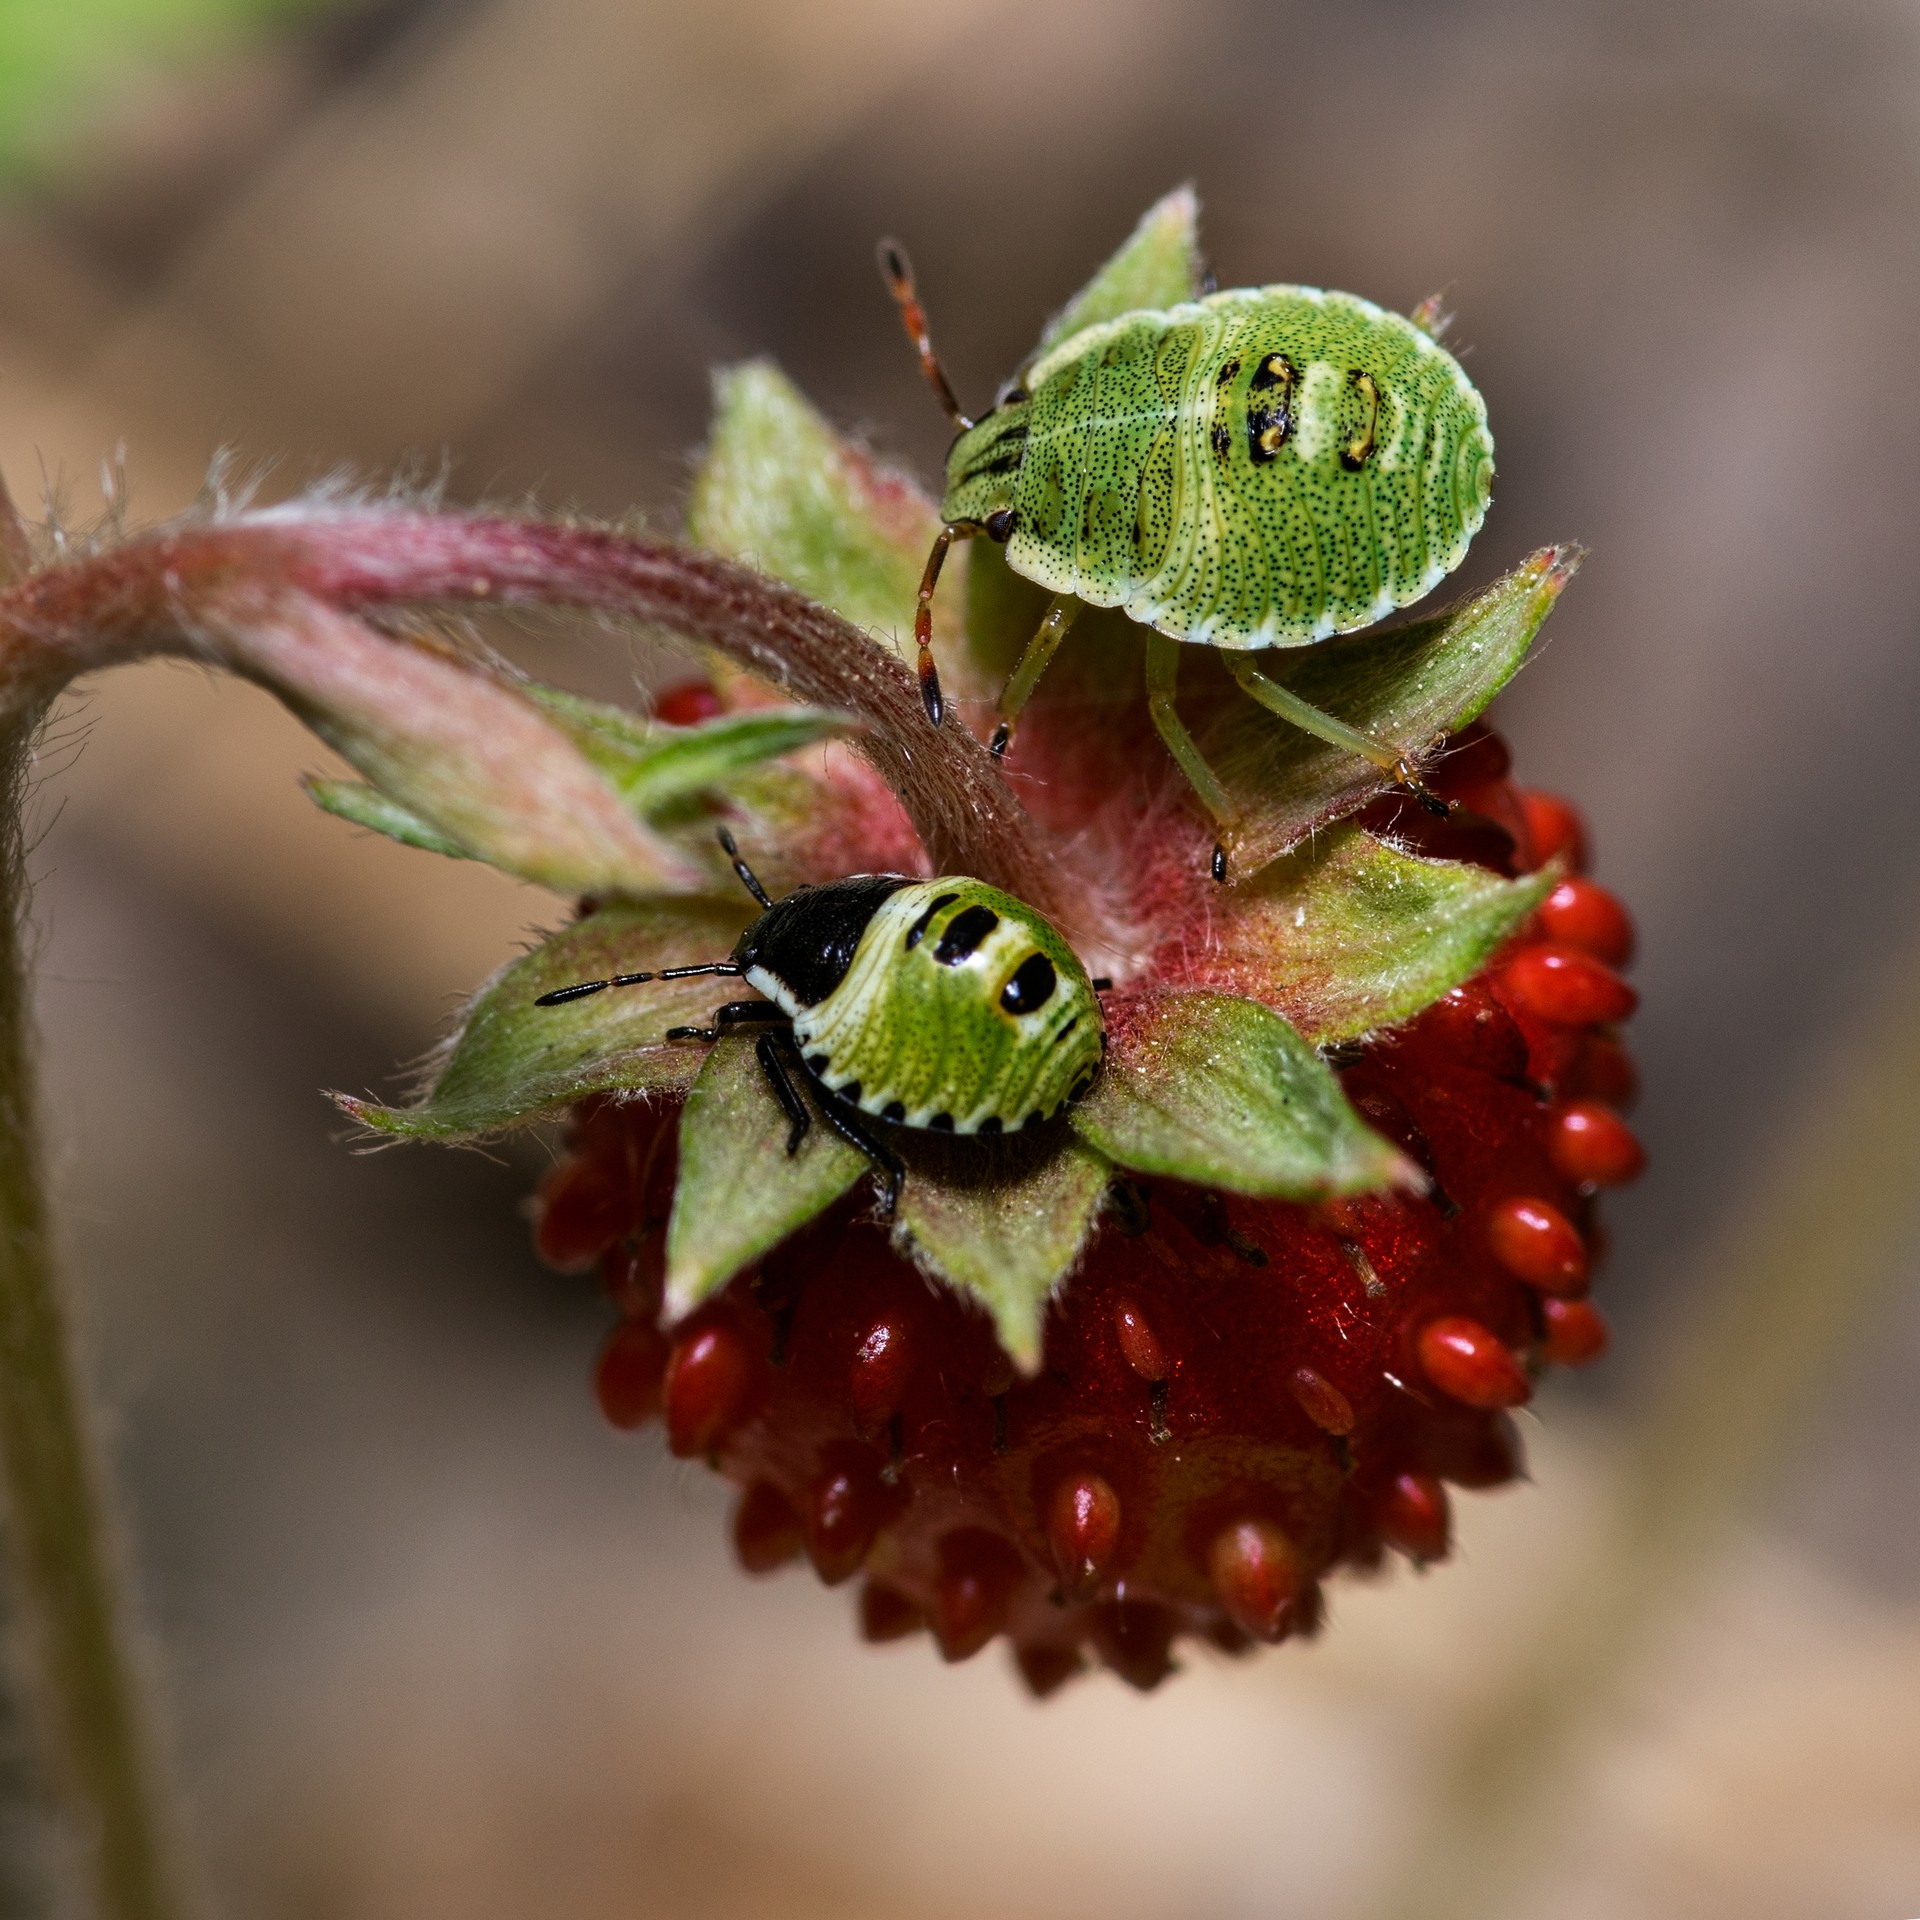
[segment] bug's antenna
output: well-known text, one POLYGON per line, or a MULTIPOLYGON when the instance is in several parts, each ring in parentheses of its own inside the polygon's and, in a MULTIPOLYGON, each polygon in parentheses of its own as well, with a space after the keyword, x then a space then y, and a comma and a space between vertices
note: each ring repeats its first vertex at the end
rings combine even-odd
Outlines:
POLYGON ((661 970, 627 973, 600 980, 573 984, 549 992, 537 998, 533 1004, 543 1007, 559 1005, 595 994, 610 988, 641 984, 657 980, 670 980, 707 975, 739 976, 743 970, 733 961, 692 965, 661 970))
POLYGON ((774 904, 751 869, 740 855, 731 832, 723 826, 716 831, 719 843, 731 862, 732 868, 745 887, 763 908, 771 908, 774 904))
POLYGON ((945 410, 962 432, 976 424, 961 410, 932 344, 926 316, 918 298, 912 266, 903 248, 891 239, 881 241, 877 250, 880 269, 889 291, 899 309, 903 324, 918 354, 922 370, 945 410))

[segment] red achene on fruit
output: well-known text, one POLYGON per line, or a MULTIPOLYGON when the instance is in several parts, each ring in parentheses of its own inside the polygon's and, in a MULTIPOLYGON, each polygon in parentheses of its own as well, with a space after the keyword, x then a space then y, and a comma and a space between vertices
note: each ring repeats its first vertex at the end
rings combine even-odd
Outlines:
POLYGON ((1542 1291, 1555 1294, 1573 1294, 1585 1289, 1588 1264, 1586 1246, 1569 1219, 1549 1202, 1533 1197, 1513 1197, 1498 1202, 1488 1215, 1487 1240, 1496 1258, 1517 1277, 1542 1291))
POLYGON ((1425 1375, 1439 1390, 1470 1406, 1494 1411, 1526 1403, 1532 1393, 1523 1371, 1509 1349, 1485 1326, 1466 1316, 1453 1315, 1433 1321, 1421 1328, 1416 1345, 1425 1375))
POLYGON ((1597 1100, 1579 1100, 1556 1109, 1551 1125, 1549 1151, 1555 1165, 1565 1176, 1584 1185, 1609 1186, 1632 1182, 1645 1168, 1645 1154, 1634 1134, 1611 1108, 1597 1100))
POLYGON ((1548 792, 1523 790, 1518 797, 1531 845, 1532 863, 1543 866, 1558 857, 1576 871, 1584 871, 1589 861, 1585 828, 1577 809, 1568 800, 1548 792))
POLYGON ((1544 1333, 1542 1348, 1544 1357, 1555 1365, 1584 1366, 1601 1356, 1609 1345, 1609 1333, 1604 1319, 1590 1301, 1585 1299, 1543 1301, 1542 1314, 1544 1333))
POLYGON ((1570 1026, 1623 1020, 1635 1010, 1638 997, 1633 988, 1599 960, 1577 948, 1542 946, 1524 950, 1508 965, 1504 977, 1507 988, 1541 1019, 1570 1026))
POLYGON ((709 1325, 685 1335, 673 1349, 665 1376, 665 1409, 669 1442, 676 1455, 689 1456, 711 1453, 734 1426, 743 1411, 755 1370, 755 1360, 739 1332, 728 1326, 709 1325))
POLYGON ((1111 1564, 1119 1540, 1121 1520, 1120 1498, 1108 1482, 1096 1474, 1082 1472, 1061 1481, 1047 1507, 1047 1532, 1062 1590, 1073 1601, 1092 1598, 1111 1564))
POLYGON ((1633 924, 1620 902, 1607 890, 1584 878, 1574 877, 1561 882, 1539 908, 1540 921, 1548 939, 1556 944, 1581 949, 1611 966, 1621 967, 1631 959, 1635 944, 1633 924))

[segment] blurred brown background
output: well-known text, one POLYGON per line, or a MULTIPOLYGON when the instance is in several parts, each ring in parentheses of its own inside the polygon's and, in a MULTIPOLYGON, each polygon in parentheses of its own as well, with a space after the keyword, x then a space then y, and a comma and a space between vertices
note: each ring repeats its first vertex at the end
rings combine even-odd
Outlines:
MULTIPOLYGON (((191 1832, 220 1911, 286 1919, 405 1916, 1370 1916, 1449 1847, 1513 1866, 1512 1911, 1576 1919, 1920 1915, 1920 1205, 1866 1250, 1842 1353, 1810 1347, 1725 1526, 1702 1523, 1638 1593, 1644 1633, 1538 1772, 1556 1791, 1515 1833, 1460 1756, 1591 1552, 1673 1333, 1719 1277, 1724 1234, 1765 1207, 1811 1110, 1846 1180, 1845 1130, 1890 1124, 1818 1089, 1876 1038, 1873 994, 1920 972, 1915 334, 1920 308, 1920 15, 1908 0, 1642 5, 1303 0, 376 0, 135 60, 74 99, 0 202, 0 465, 29 504, 46 482, 83 521, 121 444, 137 519, 182 506, 221 444, 265 462, 269 495, 335 470, 447 472, 449 493, 676 518, 715 362, 771 352, 839 419, 932 474, 946 439, 872 270, 878 233, 909 241, 960 394, 984 395, 1152 197, 1192 178, 1219 281, 1334 284, 1400 307, 1445 286, 1501 449, 1497 505, 1466 572, 1478 582, 1550 538, 1579 537, 1594 555, 1501 714, 1527 779, 1577 795, 1642 932, 1645 1188, 1611 1204, 1615 1358, 1539 1402, 1533 1487, 1468 1499, 1452 1565, 1341 1594, 1320 1645, 1191 1671, 1147 1701, 1102 1678, 1035 1709, 994 1655, 947 1672, 928 1649, 861 1650, 844 1596, 732 1570, 718 1485, 597 1423, 584 1378, 603 1321, 589 1288, 538 1271, 516 1210, 538 1155, 344 1154, 316 1087, 383 1085, 549 902, 489 875, 372 842, 311 811, 292 783, 321 753, 261 696, 172 667, 122 673, 74 703, 55 732, 40 854, 44 1049, 66 1232, 172 1711, 191 1832)), ((554 676, 615 692, 652 668, 613 637, 547 629, 522 652, 554 676)), ((11 1865, 23 1909, 48 1863, 23 1840, 11 1865)))

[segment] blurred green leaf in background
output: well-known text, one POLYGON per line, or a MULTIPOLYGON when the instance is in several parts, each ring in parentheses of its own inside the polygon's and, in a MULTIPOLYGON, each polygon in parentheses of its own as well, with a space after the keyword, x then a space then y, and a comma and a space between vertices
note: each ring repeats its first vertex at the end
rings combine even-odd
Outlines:
POLYGON ((149 72, 215 52, 248 36, 320 10, 329 0, 0 0, 0 180, 35 175, 57 162, 64 132, 149 72))

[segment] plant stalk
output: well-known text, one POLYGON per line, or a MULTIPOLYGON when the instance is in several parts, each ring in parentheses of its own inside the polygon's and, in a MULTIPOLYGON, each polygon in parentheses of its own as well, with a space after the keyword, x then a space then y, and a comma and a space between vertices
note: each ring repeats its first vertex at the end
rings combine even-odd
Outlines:
POLYGON ((93 1909, 106 1920, 176 1920, 183 1913, 129 1642, 119 1560, 103 1500, 99 1450, 77 1373, 53 1252, 39 1149, 25 952, 27 896, 21 806, 37 717, 12 719, 0 735, 0 1141, 0 1477, 4 1478, 9 1553, 28 1650, 28 1695, 37 1711, 58 1803, 86 1857, 93 1884, 93 1909))

